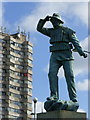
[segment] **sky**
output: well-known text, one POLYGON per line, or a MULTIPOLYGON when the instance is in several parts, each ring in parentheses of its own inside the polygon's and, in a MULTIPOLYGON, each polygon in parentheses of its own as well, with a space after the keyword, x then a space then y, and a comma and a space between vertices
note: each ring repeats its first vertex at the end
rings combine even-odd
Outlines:
MULTIPOLYGON (((9 34, 17 32, 17 27, 20 26, 20 30, 22 31, 26 31, 26 35, 29 31, 30 33, 30 41, 34 44, 33 51, 33 98, 36 97, 38 98, 37 108, 37 112, 39 112, 44 111, 43 107, 43 103, 45 102, 47 97, 48 97, 50 92, 49 89, 48 71, 49 67, 49 61, 51 53, 49 51, 49 45, 50 47, 49 41, 49 37, 47 37, 38 32, 37 33, 36 27, 39 20, 39 19, 44 18, 48 15, 51 15, 56 12, 60 14, 65 23, 64 26, 70 27, 72 29, 76 31, 76 35, 78 38, 83 49, 84 50, 88 50, 88 2, 87 0, 77 1, 75 2, 70 0, 66 1, 61 1, 57 0, 56 2, 52 0, 52 1, 47 2, 46 0, 37 1, 39 0, 33 2, 28 0, 26 1, 22 0, 17 2, 16 0, 12 2, 13 1, 8 0, 4 0, 0 2, 0 26, 2 26, 2 25, 7 28, 6 30, 9 34)), ((74 64, 74 71, 77 89, 78 100, 80 105, 78 112, 79 111, 88 112, 88 90, 89 92, 88 85, 89 81, 88 80, 88 58, 86 58, 86 59, 82 57, 77 53, 73 53, 74 59, 75 57, 74 64)), ((62 67, 59 71, 58 75, 59 79, 59 83, 60 99, 65 100, 69 100, 66 83, 63 72, 63 71, 62 67)), ((52 23, 48 23, 44 26, 48 27, 52 27, 51 24, 52 23)))

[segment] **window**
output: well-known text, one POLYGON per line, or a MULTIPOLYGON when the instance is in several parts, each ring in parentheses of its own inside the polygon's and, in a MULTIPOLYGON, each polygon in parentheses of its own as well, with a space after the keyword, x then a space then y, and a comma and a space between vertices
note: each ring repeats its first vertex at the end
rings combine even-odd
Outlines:
POLYGON ((27 59, 29 60, 27 61, 31 64, 32 64, 32 60, 27 59))
POLYGON ((15 65, 15 67, 19 69, 23 69, 23 66, 19 65, 15 65))
POLYGON ((4 42, 2 41, 4 40, 0 39, 0 43, 4 42))
POLYGON ((31 113, 31 111, 27 110, 27 114, 30 115, 31 113))
POLYGON ((18 94, 13 93, 9 92, 9 96, 16 97, 16 98, 20 98, 21 100, 21 96, 18 94))
POLYGON ((32 104, 31 103, 27 103, 28 108, 32 108, 32 104))
POLYGON ((0 120, 2 117, 2 113, 0 109, 0 120))
POLYGON ((18 59, 19 62, 23 62, 23 59, 19 58, 18 59))
POLYGON ((24 59, 20 58, 10 55, 10 57, 11 59, 16 61, 23 62, 23 60, 24 59))
POLYGON ((10 77, 9 76, 9 80, 17 83, 23 84, 25 82, 23 80, 17 79, 10 77))
POLYGON ((24 55, 24 53, 18 50, 14 50, 15 53, 20 55, 24 55))
POLYGON ((32 92, 32 89, 30 88, 27 89, 28 92, 32 92))
POLYGON ((2 95, 5 96, 6 94, 6 92, 2 91, 2 95))
POLYGON ((20 109, 8 108, 8 112, 9 111, 15 112, 19 114, 21 113, 21 110, 20 109))
POLYGON ((0 76, 0 82, 2 80, 2 76, 0 76))
POLYGON ((16 120, 12 118, 15 118, 17 118, 17 116, 8 115, 8 118, 11 118, 10 120, 12 120, 12 119, 14 120, 16 120))
POLYGON ((28 44, 28 49, 32 50, 32 46, 29 46, 28 44))
POLYGON ((23 99, 24 99, 28 98, 24 95, 21 95, 22 100, 23 99))
POLYGON ((6 74, 7 72, 7 70, 5 69, 3 69, 3 74, 6 74))
POLYGON ((10 51, 14 52, 14 49, 12 48, 10 48, 10 51))
POLYGON ((11 66, 14 67, 14 63, 10 63, 11 66))
POLYGON ((2 104, 7 104, 8 102, 8 100, 7 99, 3 99, 2 102, 2 104))
POLYGON ((0 104, 2 104, 2 100, 0 98, 0 104))
POLYGON ((0 54, 1 59, 3 56, 3 54, 0 54))
POLYGON ((21 106, 21 102, 17 101, 14 101, 10 100, 10 103, 13 104, 20 106, 21 106))
POLYGON ((2 88, 7 88, 7 85, 6 84, 2 84, 2 88))
POLYGON ((3 49, 1 45, 0 48, 1 51, 3 49))
POLYGON ((28 85, 32 86, 32 82, 28 81, 28 85))
POLYGON ((32 56, 32 53, 28 52, 28 56, 32 56))
POLYGON ((8 78, 4 76, 2 78, 3 81, 8 81, 8 78))
POLYGON ((2 111, 7 111, 7 108, 6 107, 2 107, 2 111))
POLYGON ((15 60, 15 57, 11 55, 10 54, 10 58, 14 60, 15 60))
POLYGON ((2 73, 2 69, 0 69, 1 74, 2 73))
POLYGON ((15 59, 17 62, 19 58, 15 57, 15 59))
POLYGON ((7 42, 5 41, 3 41, 2 44, 2 46, 5 46, 7 42))
POLYGON ((23 62, 23 59, 22 58, 14 57, 16 61, 23 62))
POLYGON ((15 46, 21 48, 22 48, 22 44, 18 43, 15 43, 15 46))
POLYGON ((10 43, 11 44, 17 47, 22 48, 22 44, 18 43, 15 42, 11 40, 10 43))
POLYGON ((8 71, 12 74, 14 74, 14 71, 10 70, 8 71))
POLYGON ((20 91, 22 89, 20 87, 12 85, 9 85, 9 89, 10 88, 20 91))
POLYGON ((27 96, 28 100, 32 100, 32 97, 31 96, 27 96))
POLYGON ((10 73, 18 76, 23 76, 23 74, 22 73, 11 70, 9 70, 10 73))
POLYGON ((0 90, 0 96, 2 96, 2 92, 0 90))
POLYGON ((0 111, 2 111, 2 107, 0 107, 0 111))
POLYGON ((28 70, 32 70, 32 66, 31 68, 29 65, 28 70))
POLYGON ((14 41, 10 41, 10 44, 15 45, 15 42, 14 41))

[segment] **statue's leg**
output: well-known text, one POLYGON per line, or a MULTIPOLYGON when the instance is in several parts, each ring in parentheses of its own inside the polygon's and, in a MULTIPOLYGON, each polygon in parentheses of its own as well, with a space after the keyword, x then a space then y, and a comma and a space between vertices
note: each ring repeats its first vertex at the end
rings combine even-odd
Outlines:
POLYGON ((71 61, 63 61, 63 66, 66 80, 69 94, 70 100, 74 101, 72 102, 77 102, 77 96, 75 83, 73 69, 73 60, 69 60, 71 61))
POLYGON ((60 63, 56 58, 55 54, 52 54, 50 60, 49 72, 48 77, 49 77, 50 91, 51 92, 50 96, 53 100, 53 98, 59 99, 58 86, 58 76, 57 76, 59 68, 61 68, 59 67, 63 65, 61 64, 60 63))

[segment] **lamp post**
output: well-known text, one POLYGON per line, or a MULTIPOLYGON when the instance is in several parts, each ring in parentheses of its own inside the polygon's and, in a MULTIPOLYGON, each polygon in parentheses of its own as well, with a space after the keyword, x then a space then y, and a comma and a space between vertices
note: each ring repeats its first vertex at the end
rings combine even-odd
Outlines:
POLYGON ((36 114, 36 104, 38 100, 36 97, 33 99, 34 105, 34 120, 35 120, 36 114))

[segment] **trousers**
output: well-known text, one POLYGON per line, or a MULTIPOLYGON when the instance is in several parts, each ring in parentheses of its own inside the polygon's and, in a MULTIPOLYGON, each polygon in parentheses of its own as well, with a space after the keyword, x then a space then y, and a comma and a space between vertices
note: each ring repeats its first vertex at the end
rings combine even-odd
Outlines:
POLYGON ((68 92, 70 100, 73 100, 71 101, 76 100, 77 100, 77 96, 75 82, 73 70, 73 63, 74 61, 73 60, 69 60, 65 59, 66 60, 61 60, 61 58, 59 54, 58 57, 56 53, 56 56, 54 52, 54 54, 52 53, 50 60, 49 73, 48 73, 50 88, 50 95, 51 97, 55 97, 55 98, 59 99, 58 83, 58 76, 57 75, 60 67, 63 66, 65 78, 66 80, 68 92))

